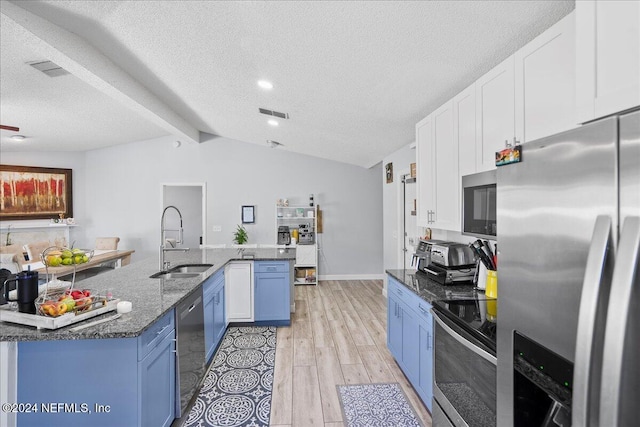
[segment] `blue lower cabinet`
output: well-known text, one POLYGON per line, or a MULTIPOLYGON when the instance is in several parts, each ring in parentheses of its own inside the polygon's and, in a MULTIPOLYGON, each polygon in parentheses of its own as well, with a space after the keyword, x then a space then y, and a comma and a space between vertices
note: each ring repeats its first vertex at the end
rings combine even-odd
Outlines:
POLYGON ((405 373, 409 380, 414 384, 418 381, 419 376, 420 360, 419 350, 418 346, 419 342, 419 329, 418 320, 416 314, 403 305, 401 314, 402 318, 402 360, 403 360, 405 373))
POLYGON ((389 275, 388 280, 388 288, 387 345, 390 351, 428 409, 432 411, 433 381, 433 336, 432 317, 430 311, 431 305, 407 289, 389 275))
POLYGON ((263 324, 284 325, 290 325, 290 288, 291 286, 289 268, 289 262, 255 262, 254 291, 254 318, 256 322, 262 322, 263 324))
POLYGON ((169 427, 175 418, 176 380, 176 359, 173 351, 175 340, 175 331, 173 331, 150 353, 141 361, 138 371, 139 393, 139 405, 141 412, 142 426, 150 426, 169 427))
POLYGON ((433 387, 433 330, 431 321, 423 321, 419 323, 419 359, 420 363, 418 385, 417 389, 418 393, 430 412, 432 409, 433 387))
POLYGON ((172 310, 137 338, 38 341, 18 343, 18 391, 17 402, 28 403, 38 412, 18 413, 17 427, 46 426, 82 427, 90 425, 96 427, 129 426, 135 427, 158 426, 169 426, 175 417, 175 329, 172 310), (159 322, 163 327, 155 327, 159 322))
POLYGON ((205 329, 205 338, 206 358, 207 364, 213 355, 226 329, 224 289, 224 270, 220 270, 219 272, 209 278, 203 285, 203 302, 205 329))
POLYGON ((388 294, 388 305, 387 328, 387 345, 391 353, 397 361, 402 361, 402 322, 400 304, 392 294, 388 294))
POLYGON ((204 294, 203 299, 204 320, 205 328, 205 339, 206 359, 207 364, 215 351, 214 336, 215 334, 213 324, 214 326, 214 307, 215 297, 213 291, 208 294, 204 294))
POLYGON ((225 294, 224 282, 214 291, 213 310, 213 339, 215 348, 221 340, 226 330, 227 325, 225 311, 225 294))

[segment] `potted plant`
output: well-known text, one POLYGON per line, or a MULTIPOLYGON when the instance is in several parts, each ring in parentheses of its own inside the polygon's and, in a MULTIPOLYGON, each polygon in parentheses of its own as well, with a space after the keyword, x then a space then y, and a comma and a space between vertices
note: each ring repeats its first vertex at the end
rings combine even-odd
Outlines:
POLYGON ((8 246, 12 245, 12 241, 10 236, 11 234, 11 229, 12 225, 11 223, 8 227, 8 230, 6 236, 6 246, 8 246))
POLYGON ((234 235, 234 239, 233 240, 236 244, 240 245, 245 244, 248 240, 248 235, 246 230, 242 225, 238 225, 236 230, 233 235, 234 235))

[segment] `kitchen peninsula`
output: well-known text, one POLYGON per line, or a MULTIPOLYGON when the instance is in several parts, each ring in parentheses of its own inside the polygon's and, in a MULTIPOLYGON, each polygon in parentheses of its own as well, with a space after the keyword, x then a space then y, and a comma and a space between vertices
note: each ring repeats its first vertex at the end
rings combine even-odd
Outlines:
MULTIPOLYGON (((176 328, 175 309, 195 293, 207 288, 211 282, 223 277, 225 265, 235 261, 253 261, 256 266, 256 288, 267 281, 258 280, 260 274, 271 274, 269 268, 285 264, 293 271, 291 264, 295 259, 295 250, 289 249, 269 248, 240 251, 236 249, 193 249, 184 253, 172 253, 170 259, 173 266, 185 264, 213 264, 212 268, 197 276, 177 279, 149 278, 158 271, 157 259, 152 258, 84 280, 81 286, 99 295, 110 289, 114 297, 132 302, 133 310, 114 320, 72 332, 74 325, 56 330, 43 330, 3 322, 0 331, 0 341, 17 342, 17 399, 15 403, 33 406, 17 412, 17 425, 114 426, 170 425, 174 417, 173 405, 176 394, 175 370, 176 328), (28 410, 37 408, 38 412, 28 410)), ((109 317, 114 313, 103 315, 87 321, 109 317)), ((256 311, 261 302, 256 291, 256 311)), ((292 287, 293 283, 289 275, 288 286, 292 287)), ((289 287, 286 299, 292 295, 289 287)))

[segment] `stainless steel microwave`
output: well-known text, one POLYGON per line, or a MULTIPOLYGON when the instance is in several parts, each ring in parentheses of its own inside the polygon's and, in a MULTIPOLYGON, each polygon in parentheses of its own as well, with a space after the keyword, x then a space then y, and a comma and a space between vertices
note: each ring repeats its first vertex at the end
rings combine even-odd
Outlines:
POLYGON ((462 234, 474 236, 482 238, 495 240, 497 231, 496 210, 496 199, 497 195, 496 180, 496 169, 484 172, 468 175, 462 177, 462 227, 461 225, 462 234))

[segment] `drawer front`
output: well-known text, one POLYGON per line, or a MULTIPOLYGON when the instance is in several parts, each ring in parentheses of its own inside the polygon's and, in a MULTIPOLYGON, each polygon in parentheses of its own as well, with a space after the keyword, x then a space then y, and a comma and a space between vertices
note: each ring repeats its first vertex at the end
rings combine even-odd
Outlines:
POLYGON ((175 329, 174 311, 171 310, 155 323, 138 338, 138 361, 141 361, 148 354, 170 333, 175 329))
POLYGON ((216 293, 219 287, 224 285, 224 270, 220 270, 214 275, 208 278, 203 285, 203 294, 205 301, 211 294, 216 293))
POLYGON ((289 262, 266 262, 260 261, 262 262, 254 262, 254 271, 257 273, 274 273, 289 272, 289 262))
POLYGON ((426 321, 430 324, 432 319, 430 311, 431 307, 431 304, 416 295, 412 295, 414 296, 412 305, 410 304, 411 308, 418 314, 419 318, 426 321))
POLYGON ((431 304, 420 297, 393 278, 389 275, 388 288, 388 292, 393 293, 395 298, 403 302, 421 318, 430 320, 431 316, 429 311, 431 308, 431 304))
POLYGON ((392 294, 398 300, 404 303, 413 309, 415 304, 414 305, 414 301, 415 294, 410 290, 396 280, 389 276, 388 285, 388 292, 392 294))

